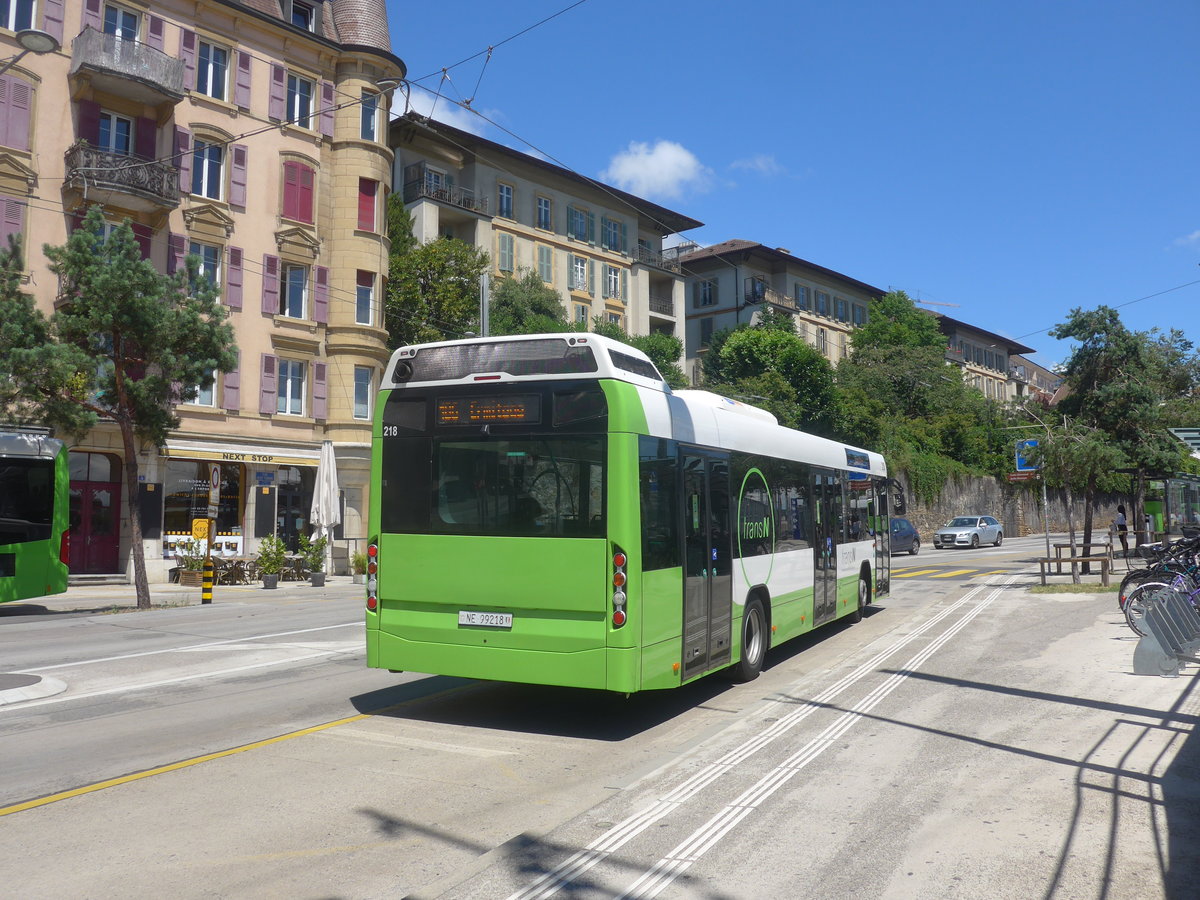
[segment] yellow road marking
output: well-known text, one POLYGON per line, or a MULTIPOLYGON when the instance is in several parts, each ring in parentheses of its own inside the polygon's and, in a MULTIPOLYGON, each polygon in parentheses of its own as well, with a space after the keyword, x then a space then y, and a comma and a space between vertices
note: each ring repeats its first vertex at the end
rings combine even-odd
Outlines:
POLYGON ((456 690, 461 690, 461 685, 454 688, 450 688, 390 706, 357 715, 349 715, 344 718, 306 728, 247 744, 201 756, 194 756, 189 760, 183 760, 132 774, 97 782, 93 785, 86 785, 57 793, 9 806, 0 806, 0 816, 5 816, 46 805, 97 791, 102 791, 107 787, 114 787, 156 775, 161 775, 207 762, 251 750, 255 750, 295 738, 301 738, 308 734, 312 734, 352 722, 356 722, 416 703, 424 702, 456 690))
POLYGON ((969 574, 979 571, 974 569, 967 569, 963 570, 955 570, 943 572, 932 577, 943 578, 960 575, 969 574))
POLYGON ((934 573, 941 570, 936 569, 925 569, 921 570, 903 570, 900 572, 893 571, 892 577, 897 578, 905 578, 934 573))

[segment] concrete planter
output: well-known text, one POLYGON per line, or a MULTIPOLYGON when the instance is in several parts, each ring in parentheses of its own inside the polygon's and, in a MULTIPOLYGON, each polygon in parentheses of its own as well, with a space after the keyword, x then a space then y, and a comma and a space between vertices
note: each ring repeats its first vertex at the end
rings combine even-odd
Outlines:
POLYGON ((310 582, 312 587, 323 587, 325 584, 326 572, 310 572, 310 582))
POLYGON ((280 577, 278 573, 261 575, 264 589, 276 589, 280 577))

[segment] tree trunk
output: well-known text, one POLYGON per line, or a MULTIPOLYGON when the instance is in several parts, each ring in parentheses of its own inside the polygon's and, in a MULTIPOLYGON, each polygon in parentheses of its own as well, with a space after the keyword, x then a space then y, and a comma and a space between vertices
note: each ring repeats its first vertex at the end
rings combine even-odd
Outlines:
MULTIPOLYGON (((1093 526, 1094 502, 1096 487, 1096 480, 1095 476, 1090 476, 1085 487, 1085 505, 1083 542, 1082 549, 1085 556, 1091 556, 1091 547, 1093 526)), ((1090 564, 1083 563, 1081 569, 1082 574, 1090 574, 1090 564)))
POLYGON ((138 609, 151 609, 151 602, 145 565, 144 548, 140 523, 140 509, 138 505, 138 482, 139 471, 136 452, 136 441, 132 424, 122 419, 119 423, 125 456, 125 479, 127 487, 127 505, 129 513, 132 561, 134 570, 134 583, 138 609))
POLYGON ((1145 525, 1144 501, 1145 491, 1145 483, 1144 474, 1140 469, 1133 480, 1134 492, 1131 507, 1132 519, 1128 524, 1135 532, 1135 546, 1150 542, 1150 535, 1145 525))

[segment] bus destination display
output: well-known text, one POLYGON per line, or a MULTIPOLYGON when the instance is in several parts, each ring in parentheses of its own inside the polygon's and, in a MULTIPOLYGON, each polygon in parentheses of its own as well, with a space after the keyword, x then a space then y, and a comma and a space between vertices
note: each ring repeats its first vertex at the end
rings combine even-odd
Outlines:
POLYGON ((535 394, 499 397, 453 398, 439 400, 437 406, 437 425, 464 425, 505 423, 540 422, 540 396, 535 394))

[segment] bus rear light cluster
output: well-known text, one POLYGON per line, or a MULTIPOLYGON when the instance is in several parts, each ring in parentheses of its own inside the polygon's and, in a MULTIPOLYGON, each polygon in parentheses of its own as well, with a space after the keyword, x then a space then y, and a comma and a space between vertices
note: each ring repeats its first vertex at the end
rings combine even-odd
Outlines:
POLYGON ((366 553, 367 557, 366 576, 367 597, 366 602, 367 609, 371 611, 378 610, 378 545, 373 542, 368 545, 366 553))
POLYGON ((60 541, 59 561, 64 565, 69 567, 70 557, 70 531, 68 529, 63 532, 60 541))
POLYGON ((612 582, 614 586, 612 597, 613 608, 612 619, 613 628, 620 628, 627 622, 626 608, 627 596, 624 589, 627 581, 626 569, 627 561, 626 554, 618 548, 614 548, 613 559, 613 571, 612 582))

